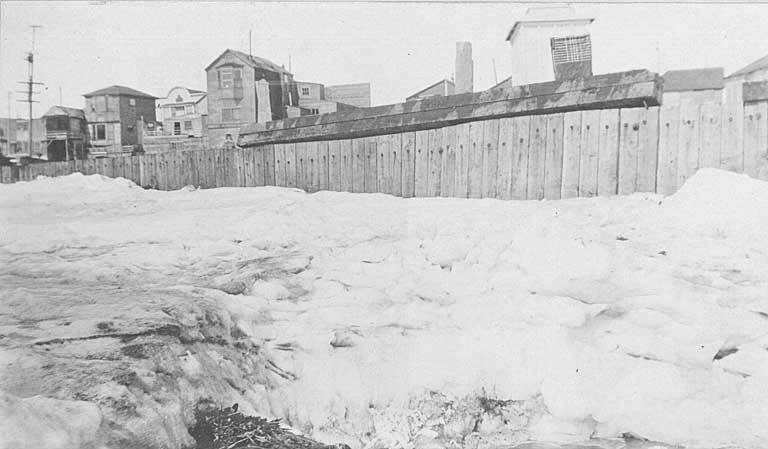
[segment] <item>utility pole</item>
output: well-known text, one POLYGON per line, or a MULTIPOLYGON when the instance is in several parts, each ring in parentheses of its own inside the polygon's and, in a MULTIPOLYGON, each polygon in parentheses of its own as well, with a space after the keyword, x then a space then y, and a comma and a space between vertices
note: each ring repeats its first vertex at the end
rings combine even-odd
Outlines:
POLYGON ((28 81, 21 81, 18 83, 27 85, 27 90, 18 92, 28 95, 25 100, 18 100, 16 101, 28 103, 29 118, 28 129, 29 154, 31 159, 33 148, 33 103, 39 102, 32 99, 34 94, 38 94, 41 92, 33 91, 33 87, 36 85, 41 85, 44 83, 34 82, 34 64, 35 40, 36 30, 42 26, 38 25, 31 25, 32 31, 32 49, 27 54, 26 60, 28 63, 28 72, 29 74, 28 81))

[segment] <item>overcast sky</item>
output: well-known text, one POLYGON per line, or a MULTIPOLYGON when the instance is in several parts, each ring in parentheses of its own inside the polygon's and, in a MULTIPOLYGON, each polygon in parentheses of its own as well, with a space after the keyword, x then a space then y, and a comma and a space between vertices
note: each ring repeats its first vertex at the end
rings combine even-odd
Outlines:
MULTIPOLYGON (((161 97, 176 85, 205 90, 204 68, 228 47, 248 52, 248 31, 252 30, 253 53, 288 67, 289 59, 296 79, 330 84, 371 82, 373 104, 401 103, 406 96, 453 74, 455 41, 472 41, 475 65, 475 91, 494 85, 494 60, 499 81, 507 77, 512 63, 505 35, 531 4, 517 3, 361 3, 229 2, 207 3, 177 2, 2 2, 0 13, 0 116, 8 116, 8 93, 24 87, 15 83, 28 77, 24 54, 31 47, 31 24, 43 25, 37 32, 35 78, 45 83, 34 116, 40 116, 54 103, 83 108, 83 93, 115 84, 125 85, 161 97)), ((594 73, 603 73, 640 68, 656 71, 722 65, 727 74, 768 53, 768 4, 601 4, 579 3, 574 6, 578 12, 596 18, 592 28, 594 73)), ((26 105, 14 101, 22 95, 13 93, 11 116, 26 115, 26 105)))

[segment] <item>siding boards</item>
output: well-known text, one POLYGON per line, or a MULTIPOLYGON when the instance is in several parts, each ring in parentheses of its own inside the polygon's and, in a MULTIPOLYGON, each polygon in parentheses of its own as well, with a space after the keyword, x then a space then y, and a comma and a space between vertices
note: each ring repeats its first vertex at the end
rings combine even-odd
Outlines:
POLYGON ((354 161, 355 161, 353 150, 353 141, 346 139, 341 141, 340 142, 340 186, 342 191, 353 192, 354 161))
POLYGON ((482 197, 487 198, 498 198, 497 187, 498 165, 499 129, 500 123, 499 119, 489 120, 484 122, 483 135, 483 144, 482 148, 483 152, 481 190, 482 197))
POLYGON ((433 197, 440 197, 442 166, 442 159, 444 151, 444 128, 436 128, 428 131, 429 135, 428 140, 428 156, 427 189, 426 196, 433 197))
POLYGON ((392 189, 391 184, 392 180, 390 163, 391 159, 391 142, 388 135, 382 135, 375 138, 377 150, 377 191, 381 193, 391 193, 392 189))
POLYGON ((563 162, 564 113, 549 115, 547 121, 547 136, 545 162, 545 198, 552 200, 561 199, 563 162))
POLYGON ((482 198, 482 181, 483 159, 484 156, 483 145, 484 122, 471 122, 469 129, 469 150, 468 161, 467 196, 470 198, 482 198))
POLYGON ((443 197, 456 197, 456 191, 455 187, 456 179, 456 149, 457 129, 456 125, 443 128, 442 145, 443 149, 442 160, 442 164, 440 178, 440 195, 443 197))
POLYGON ((700 106, 699 115, 700 147, 699 161, 698 166, 705 167, 720 168, 720 156, 722 124, 722 105, 711 103, 705 103, 700 106))
POLYGON ((290 143, 285 145, 284 151, 285 151, 284 157, 285 163, 285 182, 287 187, 293 188, 297 188, 297 169, 296 144, 290 143))
POLYGON ((389 149, 391 153, 390 160, 391 187, 393 195, 399 196, 403 196, 402 179, 402 150, 401 152, 403 134, 395 134, 393 135, 389 135, 390 144, 389 149))
POLYGON ((365 191, 365 176, 366 144, 365 139, 352 139, 353 161, 353 192, 360 193, 365 191))
POLYGON ((365 174, 364 188, 366 193, 375 193, 378 191, 377 168, 377 142, 375 137, 370 137, 365 139, 365 169, 364 176, 365 174))
POLYGON ((510 118, 499 119, 499 133, 498 146, 497 169, 497 197, 507 200, 511 199, 511 183, 512 179, 511 175, 512 165, 512 148, 514 137, 514 119, 510 118))
POLYGON ((512 164, 510 173, 511 181, 510 198, 516 200, 527 200, 529 148, 532 122, 530 117, 524 116, 512 118, 512 134, 510 151, 512 164))
POLYGON ((681 124, 680 109, 677 105, 662 107, 660 111, 659 126, 658 163, 656 192, 666 195, 670 195, 676 191, 677 187, 677 174, 679 130, 681 124))
POLYGON ((310 181, 309 164, 307 152, 307 148, 309 144, 305 142, 295 143, 296 183, 296 187, 303 190, 308 191, 310 190, 310 181))
POLYGON ((651 107, 649 108, 641 109, 640 118, 640 144, 638 150, 638 158, 637 162, 638 174, 636 182, 636 191, 641 192, 655 192, 657 167, 658 163, 658 141, 659 107, 651 107))
POLYGON ((407 132, 402 135, 401 147, 402 161, 402 172, 401 176, 402 182, 402 196, 408 198, 415 196, 415 180, 416 148, 416 132, 407 132))
POLYGON ((287 179, 286 168, 287 162, 285 156, 285 150, 286 144, 276 144, 274 148, 275 156, 274 164, 275 170, 275 186, 286 187, 287 185, 287 179))
POLYGON ((429 131, 417 131, 415 134, 415 172, 414 170, 415 183, 414 196, 419 197, 423 197, 428 196, 429 158, 429 131))
POLYGON ((335 140, 328 143, 328 177, 329 175, 328 189, 334 191, 343 191, 341 178, 342 180, 341 145, 341 141, 335 140))
POLYGON ((275 145, 269 144, 262 147, 264 174, 264 184, 268 186, 272 186, 276 185, 275 177, 276 173, 275 160, 275 145))
POLYGON ((533 200, 539 200, 544 199, 545 193, 545 166, 547 135, 547 115, 531 116, 529 148, 527 170, 527 192, 526 199, 533 200))
POLYGON ((455 177, 454 188, 454 197, 464 198, 468 198, 468 181, 470 154, 471 150, 470 135, 470 123, 456 125, 456 141, 455 145, 456 149, 455 177))
POLYGON ((619 110, 600 110, 599 141, 598 168, 598 195, 602 196, 615 195, 617 191, 618 181, 618 159, 619 137, 619 110))
POLYGON ((561 198, 573 198, 579 196, 580 153, 581 151, 581 131, 582 111, 569 112, 564 114, 563 139, 563 158, 562 181, 561 198))
POLYGON ((640 142, 640 116, 641 110, 638 108, 620 109, 620 140, 618 160, 618 194, 623 195, 634 193, 636 188, 638 173, 638 157, 640 142))
POLYGON ((699 112, 698 105, 683 103, 680 109, 680 123, 678 143, 677 174, 677 188, 683 185, 687 179, 691 176, 698 170, 699 152, 699 138, 700 136, 698 123, 699 117, 699 112))
POLYGON ((317 155, 316 164, 319 177, 318 186, 318 190, 329 190, 329 141, 317 142, 317 155))

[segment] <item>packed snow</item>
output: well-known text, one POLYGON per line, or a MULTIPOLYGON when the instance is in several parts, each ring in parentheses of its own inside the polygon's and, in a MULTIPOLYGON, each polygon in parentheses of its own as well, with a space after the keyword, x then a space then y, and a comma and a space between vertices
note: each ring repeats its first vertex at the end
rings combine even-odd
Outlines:
MULTIPOLYGON (((693 448, 768 447, 768 183, 728 172, 704 168, 671 197, 650 194, 535 202, 433 198, 405 199, 379 194, 313 193, 273 187, 200 190, 189 187, 172 193, 141 189, 127 180, 78 175, 0 186, 0 259, 7 268, 0 291, 13 301, 3 301, 0 358, 4 372, 11 372, 24 349, 24 315, 46 321, 46 298, 32 304, 19 298, 45 284, 57 309, 79 295, 80 284, 116 284, 139 303, 157 290, 200 296, 228 311, 237 325, 264 352, 274 383, 247 394, 252 412, 283 419, 292 427, 329 443, 344 442, 358 448, 490 447, 528 442, 580 443, 628 437, 693 448)), ((0 382, 5 413, 14 401, 49 401, 17 383, 0 382)), ((204 368, 191 356, 183 356, 183 368, 191 377, 204 368)), ((49 325, 45 330, 60 338, 79 332, 49 325)), ((85 403, 76 405, 82 414, 99 414, 85 403)))

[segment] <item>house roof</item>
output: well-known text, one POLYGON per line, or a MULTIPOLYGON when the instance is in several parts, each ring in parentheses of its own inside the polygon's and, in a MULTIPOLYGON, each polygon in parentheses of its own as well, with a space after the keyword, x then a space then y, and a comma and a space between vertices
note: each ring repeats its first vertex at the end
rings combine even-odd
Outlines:
POLYGON ((731 78, 746 75, 759 70, 768 68, 768 55, 762 57, 742 68, 731 74, 726 78, 731 78))
POLYGON ((126 96, 139 97, 155 99, 158 97, 156 97, 125 86, 114 85, 109 87, 97 90, 89 93, 83 94, 84 97, 88 97, 100 95, 107 95, 126 96))
POLYGON ((407 97, 407 99, 408 99, 419 96, 421 94, 443 83, 447 83, 455 87, 455 85, 453 81, 447 79, 443 79, 407 97))
POLYGON ((67 107, 63 106, 52 106, 42 117, 53 116, 58 116, 65 115, 70 117, 74 117, 82 119, 85 119, 84 111, 80 109, 67 107))
POLYGON ((530 24, 557 23, 565 23, 570 22, 577 23, 590 24, 596 19, 592 18, 553 18, 551 19, 529 20, 523 20, 515 22, 509 32, 506 38, 507 41, 512 41, 523 25, 530 24))
POLYGON ((250 65, 252 67, 260 68, 279 73, 292 74, 280 66, 264 58, 247 54, 238 50, 226 49, 223 53, 218 56, 214 61, 205 68, 206 71, 210 69, 221 57, 228 53, 235 55, 245 63, 250 65))
POLYGON ((668 92, 718 89, 722 89, 724 85, 724 70, 721 66, 713 68, 702 68, 682 70, 674 70, 668 71, 662 75, 664 83, 664 91, 668 92))

